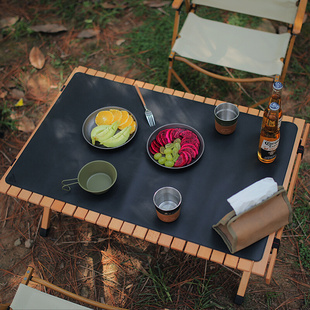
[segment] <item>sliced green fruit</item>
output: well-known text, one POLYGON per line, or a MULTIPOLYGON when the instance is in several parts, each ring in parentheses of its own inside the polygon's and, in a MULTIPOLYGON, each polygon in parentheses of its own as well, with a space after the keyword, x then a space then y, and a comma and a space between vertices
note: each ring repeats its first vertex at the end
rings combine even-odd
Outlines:
POLYGON ((103 142, 114 136, 117 130, 119 125, 119 121, 116 121, 110 125, 109 126, 109 127, 102 132, 100 133, 96 136, 96 140, 101 144, 103 144, 103 142))
POLYGON ((91 136, 92 144, 95 144, 96 138, 98 134, 99 134, 109 127, 111 125, 100 125, 95 127, 94 127, 91 132, 91 136))
POLYGON ((117 147, 125 143, 128 139, 130 135, 131 127, 132 126, 127 126, 122 130, 108 139, 103 141, 102 142, 103 145, 107 147, 117 147))

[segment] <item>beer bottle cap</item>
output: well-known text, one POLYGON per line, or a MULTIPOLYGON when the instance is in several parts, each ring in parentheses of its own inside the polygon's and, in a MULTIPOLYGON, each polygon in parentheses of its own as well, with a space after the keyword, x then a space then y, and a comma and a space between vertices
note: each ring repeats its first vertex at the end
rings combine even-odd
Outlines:
POLYGON ((273 85, 273 87, 274 89, 279 91, 280 90, 283 88, 283 84, 280 82, 275 82, 273 85))
POLYGON ((274 111, 278 110, 280 106, 279 105, 278 103, 274 102, 272 102, 269 107, 270 107, 270 109, 274 111))

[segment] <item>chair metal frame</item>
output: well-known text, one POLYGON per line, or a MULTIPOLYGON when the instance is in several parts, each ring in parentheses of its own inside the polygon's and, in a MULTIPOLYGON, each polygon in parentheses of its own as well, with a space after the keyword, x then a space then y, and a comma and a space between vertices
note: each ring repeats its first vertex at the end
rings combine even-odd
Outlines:
MULTIPOLYGON (((171 51, 169 57, 169 65, 168 74, 167 85, 170 89, 172 74, 182 86, 188 93, 192 93, 180 76, 176 72, 173 67, 174 61, 178 61, 182 62, 186 64, 192 68, 210 77, 222 80, 229 82, 246 83, 257 82, 263 81, 272 82, 278 80, 283 83, 287 72, 295 41, 296 37, 301 31, 303 20, 305 13, 308 0, 300 0, 294 24, 289 26, 289 31, 291 35, 285 59, 282 60, 284 64, 282 70, 281 75, 272 77, 270 76, 261 76, 250 78, 237 78, 225 76, 211 72, 200 67, 188 59, 178 55, 173 51, 173 47, 178 36, 179 36, 179 32, 180 16, 183 3, 185 2, 186 9, 186 13, 195 12, 197 8, 197 4, 192 4, 190 0, 173 0, 172 7, 176 10, 175 14, 172 40, 171 51)), ((266 99, 262 100, 266 102, 266 99)), ((257 106, 258 104, 254 105, 257 106)))

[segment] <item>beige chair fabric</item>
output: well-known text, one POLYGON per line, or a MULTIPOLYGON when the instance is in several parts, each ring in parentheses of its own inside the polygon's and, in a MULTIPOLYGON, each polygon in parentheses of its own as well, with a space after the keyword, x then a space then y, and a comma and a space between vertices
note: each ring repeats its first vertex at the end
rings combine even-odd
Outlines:
POLYGON ((91 308, 85 307, 57 297, 40 291, 23 284, 20 284, 13 300, 10 306, 12 310, 74 310, 92 310, 91 308))
POLYGON ((294 22, 297 11, 297 0, 228 0, 193 0, 192 3, 200 5, 203 5, 217 8, 256 16, 264 18, 271 19, 288 23, 293 24, 294 22))
MULTIPOLYGON (((175 62, 182 62, 205 75, 228 82, 248 83, 263 82, 271 82, 278 80, 283 83, 288 69, 296 37, 301 30, 307 6, 307 0, 199 0, 174 0, 172 6, 176 10, 175 15, 171 51, 169 55, 169 63, 167 83, 167 87, 171 87, 171 80, 173 76, 180 83, 187 92, 191 92, 182 78, 176 71, 175 62), (238 26, 223 22, 212 20, 206 12, 210 12, 212 8, 244 14, 265 19, 270 22, 283 22, 289 31, 281 34, 238 26), (220 71, 215 68, 204 65, 209 64, 225 68, 226 70, 220 71), (233 69, 249 73, 241 75, 227 69, 233 69), (184 24, 181 18, 184 10, 186 17, 184 24)), ((261 105, 270 98, 265 98, 253 106, 261 105)))
POLYGON ((180 33, 180 37, 176 41, 173 47, 173 51, 182 56, 188 58, 244 71, 269 76, 281 74, 283 63, 280 59, 285 57, 287 47, 290 37, 290 33, 285 33, 280 35, 231 25, 205 19, 199 17, 193 13, 189 13, 180 33))

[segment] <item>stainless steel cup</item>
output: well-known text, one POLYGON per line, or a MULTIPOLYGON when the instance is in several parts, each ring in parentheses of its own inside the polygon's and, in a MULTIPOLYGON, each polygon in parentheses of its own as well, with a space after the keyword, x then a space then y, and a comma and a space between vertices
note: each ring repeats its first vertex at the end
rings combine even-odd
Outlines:
POLYGON ((236 128, 237 122, 239 115, 239 110, 235 104, 225 102, 220 104, 216 106, 214 110, 215 120, 215 127, 217 131, 221 134, 226 135, 230 134, 234 132, 236 128))
POLYGON ((176 189, 172 187, 163 187, 156 191, 153 197, 153 201, 156 208, 156 212, 159 219, 165 222, 173 222, 179 217, 180 213, 182 197, 179 191, 176 189))

